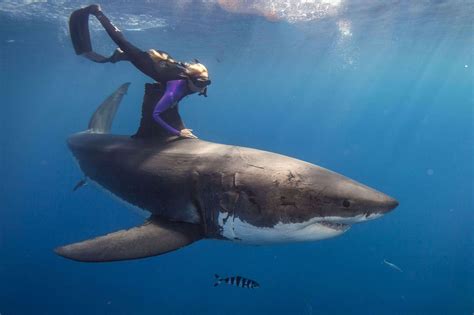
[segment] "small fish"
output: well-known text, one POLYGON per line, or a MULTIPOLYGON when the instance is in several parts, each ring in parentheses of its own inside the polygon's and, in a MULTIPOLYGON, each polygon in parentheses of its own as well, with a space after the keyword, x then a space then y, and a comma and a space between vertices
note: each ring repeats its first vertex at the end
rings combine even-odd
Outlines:
POLYGON ((87 184, 86 179, 82 179, 74 186, 73 191, 74 192, 78 190, 78 189, 86 185, 87 184))
POLYGON ((390 267, 400 272, 403 272, 401 268, 400 268, 396 265, 392 263, 391 263, 384 259, 384 261, 383 262, 390 267))
POLYGON ((222 283, 243 288, 251 288, 249 289, 259 288, 260 286, 256 281, 249 279, 244 278, 239 276, 223 278, 216 274, 215 275, 216 281, 213 286, 217 286, 222 283))

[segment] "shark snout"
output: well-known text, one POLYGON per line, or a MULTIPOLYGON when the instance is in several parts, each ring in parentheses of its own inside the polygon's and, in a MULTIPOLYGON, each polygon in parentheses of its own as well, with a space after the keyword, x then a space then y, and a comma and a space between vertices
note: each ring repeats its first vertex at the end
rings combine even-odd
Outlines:
POLYGON ((381 212, 386 213, 396 208, 399 204, 399 203, 395 198, 385 195, 384 199, 383 200, 380 204, 380 206, 381 212))
POLYGON ((335 218, 336 221, 346 223, 356 223, 375 219, 386 214, 397 207, 399 203, 396 199, 384 193, 350 179, 346 178, 341 178, 335 182, 335 189, 332 195, 337 204, 338 202, 343 206, 333 212, 337 213, 336 217, 340 217, 343 219, 335 218))
POLYGON ((363 195, 359 200, 361 208, 363 209, 365 208, 369 213, 378 214, 385 214, 396 208, 400 203, 394 198, 386 194, 367 187, 363 185, 360 186, 365 190, 363 195))
POLYGON ((340 198, 346 198, 353 201, 355 207, 363 208, 377 212, 384 213, 388 212, 398 206, 398 201, 394 198, 388 195, 365 185, 349 179, 344 179, 338 183, 337 187, 340 198))

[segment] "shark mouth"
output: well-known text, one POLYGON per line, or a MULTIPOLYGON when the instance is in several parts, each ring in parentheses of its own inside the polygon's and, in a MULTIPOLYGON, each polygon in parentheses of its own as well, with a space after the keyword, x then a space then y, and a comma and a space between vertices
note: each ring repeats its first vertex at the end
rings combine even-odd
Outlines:
MULTIPOLYGON (((355 216, 348 217, 330 216, 323 217, 322 216, 321 221, 317 222, 324 225, 327 223, 328 224, 338 225, 336 224, 345 225, 349 225, 349 226, 356 223, 359 223, 371 220, 381 217, 384 213, 374 212, 364 212, 366 213, 362 213, 355 216)), ((330 227, 332 226, 327 226, 330 227)))
POLYGON ((344 232, 348 230, 351 226, 348 224, 342 223, 338 223, 326 221, 319 221, 318 224, 319 224, 334 230, 344 232))
POLYGON ((271 227, 257 226, 233 216, 225 212, 219 212, 218 223, 220 230, 220 235, 227 239, 244 243, 257 245, 268 244, 296 242, 311 241, 315 241, 335 237, 347 231, 352 225, 339 222, 332 222, 323 218, 317 217, 305 222, 295 223, 289 223, 280 222, 271 227))

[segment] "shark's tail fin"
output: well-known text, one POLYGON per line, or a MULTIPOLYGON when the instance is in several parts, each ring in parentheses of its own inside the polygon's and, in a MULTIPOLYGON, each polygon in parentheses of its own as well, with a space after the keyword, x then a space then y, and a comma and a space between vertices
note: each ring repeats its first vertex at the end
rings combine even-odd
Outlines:
POLYGON ((215 287, 221 284, 222 278, 218 275, 216 274, 214 275, 216 280, 214 284, 214 288, 215 287))
POLYGON ((115 115, 123 97, 128 90, 130 83, 124 83, 99 106, 92 116, 89 123, 89 131, 92 133, 109 133, 115 115))

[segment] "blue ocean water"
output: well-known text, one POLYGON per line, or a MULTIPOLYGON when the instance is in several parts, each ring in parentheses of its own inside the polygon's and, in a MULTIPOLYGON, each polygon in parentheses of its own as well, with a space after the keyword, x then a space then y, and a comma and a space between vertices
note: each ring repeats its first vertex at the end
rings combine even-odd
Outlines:
MULTIPOLYGON (((192 96, 182 101, 181 112, 186 123, 200 138, 215 142, 240 145, 281 153, 329 168, 393 196, 401 202, 399 207, 383 218, 354 226, 344 235, 323 241, 272 246, 244 246, 230 242, 206 240, 167 255, 135 261, 95 264, 72 262, 55 255, 52 248, 140 224, 144 219, 91 185, 72 194, 72 188, 82 176, 64 142, 70 134, 86 129, 89 117, 101 101, 123 82, 132 83, 114 122, 113 133, 132 134, 138 126, 144 83, 151 81, 129 64, 95 64, 75 55, 68 36, 67 19, 71 11, 87 3, 76 1, 0 1, 0 137, 1 141, 0 170, 0 315, 21 314, 470 314, 474 311, 474 191, 473 128, 474 82, 472 2, 464 1, 302 1, 245 1, 237 6, 234 1, 105 1, 101 5, 131 41, 143 49, 156 48, 167 51, 178 60, 197 58, 208 66, 212 80, 208 98, 192 96), (247 290, 234 287, 213 287, 214 274, 244 276, 259 281, 261 289, 247 290), (401 273, 382 263, 386 259, 403 269, 401 273)), ((95 49, 108 54, 116 48, 98 26, 92 30, 95 49)))

